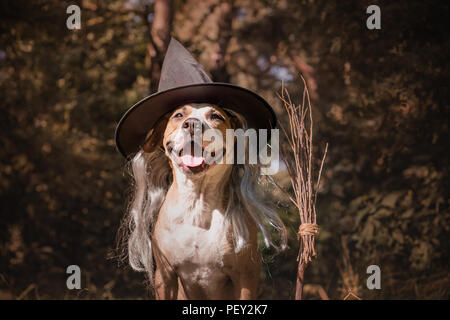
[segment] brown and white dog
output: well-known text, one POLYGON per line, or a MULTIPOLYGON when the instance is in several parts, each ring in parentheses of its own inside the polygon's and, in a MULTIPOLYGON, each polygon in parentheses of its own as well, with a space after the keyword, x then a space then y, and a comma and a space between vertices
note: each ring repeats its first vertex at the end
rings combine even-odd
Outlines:
POLYGON ((281 232, 282 246, 286 243, 285 228, 275 210, 259 199, 257 190, 260 177, 258 165, 221 163, 210 160, 220 153, 225 158, 230 152, 234 152, 234 141, 226 144, 201 140, 199 145, 195 138, 210 129, 218 130, 225 138, 227 129, 246 128, 245 119, 236 112, 205 103, 184 105, 163 117, 151 131, 144 146, 131 161, 131 171, 135 182, 133 198, 128 211, 128 217, 125 221, 129 260, 134 269, 146 272, 154 288, 156 299, 257 299, 261 260, 257 239, 257 233, 259 229, 267 246, 274 245, 264 224, 269 224, 281 232), (193 153, 195 148, 200 149, 201 153, 193 153))

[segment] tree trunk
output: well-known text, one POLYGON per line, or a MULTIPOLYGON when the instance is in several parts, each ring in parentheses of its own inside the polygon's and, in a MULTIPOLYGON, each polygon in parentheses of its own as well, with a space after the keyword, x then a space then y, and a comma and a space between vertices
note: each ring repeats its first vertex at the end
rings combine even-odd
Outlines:
POLYGON ((226 54, 229 42, 231 38, 232 30, 232 20, 234 11, 233 2, 232 0, 221 3, 219 6, 218 33, 217 41, 214 45, 213 52, 211 55, 211 73, 213 81, 220 82, 229 82, 230 76, 226 68, 226 54))
POLYGON ((162 65, 167 48, 171 38, 172 25, 173 19, 173 0, 155 0, 154 5, 154 14, 152 24, 148 19, 149 10, 145 10, 146 12, 144 17, 148 30, 149 41, 147 46, 148 50, 148 60, 146 61, 146 65, 149 71, 150 85, 150 92, 153 93, 157 91, 162 65))

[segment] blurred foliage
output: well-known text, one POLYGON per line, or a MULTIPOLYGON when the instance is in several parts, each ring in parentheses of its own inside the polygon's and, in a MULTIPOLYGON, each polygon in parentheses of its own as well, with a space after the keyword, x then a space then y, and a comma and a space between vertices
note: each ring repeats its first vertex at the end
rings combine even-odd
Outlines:
MULTIPOLYGON (((231 82, 258 92, 273 105, 281 121, 285 121, 277 94, 282 80, 295 100, 300 101, 301 88, 298 74, 302 73, 308 82, 313 99, 316 147, 330 144, 318 201, 318 220, 321 230, 317 242, 318 256, 305 273, 305 298, 320 298, 314 288, 321 286, 330 298, 341 299, 351 290, 363 298, 449 298, 449 173, 448 142, 449 96, 448 85, 450 44, 447 40, 445 27, 449 13, 449 3, 436 1, 301 1, 237 0, 232 2, 232 22, 228 31, 218 23, 221 14, 218 0, 174 0, 173 34, 192 52, 208 70, 215 67, 214 54, 219 37, 226 37, 225 71, 231 82), (378 3, 382 13, 382 30, 366 29, 366 7, 378 3), (366 269, 369 264, 379 264, 382 274, 382 290, 368 290, 366 269)), ((124 172, 124 161, 115 149, 113 137, 117 121, 132 104, 148 94, 152 79, 148 79, 148 24, 152 1, 136 0, 82 1, 82 30, 71 31, 66 28, 66 8, 72 1, 38 0, 34 1, 16 0, 0 4, 0 243, 0 298, 62 298, 136 299, 148 297, 142 275, 119 266, 114 257, 115 235, 126 204, 128 178, 124 172), (72 264, 81 266, 84 290, 73 292, 66 289, 66 267, 72 264)), ((278 254, 265 249, 263 298, 293 298, 295 287, 298 215, 276 189, 273 195, 290 233, 289 250, 278 254)), ((287 186, 286 173, 279 173, 278 179, 287 186)))

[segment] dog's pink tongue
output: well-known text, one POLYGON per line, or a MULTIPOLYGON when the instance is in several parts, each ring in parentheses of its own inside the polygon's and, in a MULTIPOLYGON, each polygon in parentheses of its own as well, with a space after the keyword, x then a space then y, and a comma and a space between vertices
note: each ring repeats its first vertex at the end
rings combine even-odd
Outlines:
POLYGON ((203 164, 204 160, 204 158, 191 155, 183 155, 181 158, 182 161, 185 166, 190 167, 197 167, 203 164))

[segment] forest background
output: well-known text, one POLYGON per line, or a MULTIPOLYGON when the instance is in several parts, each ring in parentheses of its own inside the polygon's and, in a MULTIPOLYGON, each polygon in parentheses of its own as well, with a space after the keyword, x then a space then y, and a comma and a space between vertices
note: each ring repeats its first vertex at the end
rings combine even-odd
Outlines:
MULTIPOLYGON (((157 89, 162 58, 171 35, 188 48, 216 81, 229 82, 248 88, 260 94, 272 105, 281 121, 287 121, 278 94, 283 81, 295 101, 299 102, 302 89, 299 73, 308 81, 313 107, 316 153, 319 158, 327 141, 329 145, 317 206, 320 234, 316 242, 318 254, 305 273, 305 299, 343 299, 350 292, 363 299, 450 299, 449 246, 449 161, 448 152, 450 48, 446 28, 450 3, 442 1, 411 1, 239 0, 229 1, 207 0, 125 0, 95 1, 17 0, 0 2, 0 299, 144 299, 153 297, 146 290, 144 276, 115 260, 115 236, 126 206, 129 178, 125 172, 125 161, 115 149, 114 130, 122 114, 133 104, 157 89), (79 264, 82 274, 82 290, 68 290, 66 286, 66 267, 79 264), (373 264, 381 267, 382 290, 367 290, 367 266, 373 264), (67 8, 72 3, 81 7, 81 30, 69 30, 66 26, 67 8), (366 25, 368 6, 374 4, 381 8, 381 30, 369 30, 366 25)), ((272 196, 289 231, 289 249, 282 253, 264 250, 261 297, 268 299, 292 299, 295 291, 298 213, 275 189, 272 196)), ((276 178, 287 187, 289 178, 282 172, 276 178)))

